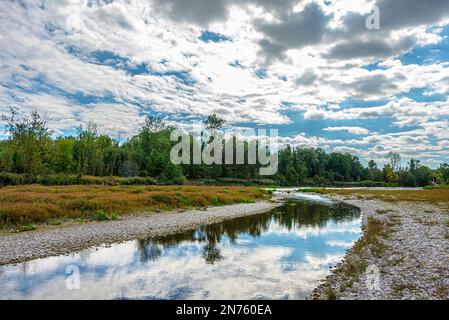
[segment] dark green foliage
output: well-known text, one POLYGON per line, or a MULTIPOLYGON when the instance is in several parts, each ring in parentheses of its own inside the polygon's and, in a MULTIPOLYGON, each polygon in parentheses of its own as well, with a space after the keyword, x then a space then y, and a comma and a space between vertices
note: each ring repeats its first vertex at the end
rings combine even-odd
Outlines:
POLYGON ((94 216, 94 219, 98 221, 113 220, 117 220, 118 216, 118 215, 112 212, 113 213, 108 213, 101 209, 97 211, 94 216))
POLYGON ((20 232, 24 232, 36 230, 36 226, 32 224, 27 224, 20 226, 19 230, 20 232))
MULTIPOLYGON (((392 186, 425 186, 436 182, 449 183, 449 164, 443 164, 436 172, 422 165, 419 160, 411 159, 406 169, 400 166, 400 155, 393 152, 388 155, 389 163, 380 169, 372 159, 365 169, 357 157, 346 153, 327 153, 321 149, 287 147, 279 151, 279 165, 277 174, 273 176, 259 176, 260 164, 248 164, 247 150, 251 147, 246 140, 243 145, 245 152, 244 164, 225 164, 221 165, 189 164, 175 165, 170 160, 170 152, 175 142, 170 141, 170 135, 174 129, 166 124, 161 118, 148 116, 142 124, 138 133, 125 142, 120 143, 107 135, 100 133, 96 124, 90 123, 85 127, 80 126, 75 136, 63 136, 54 138, 43 117, 36 112, 22 116, 17 108, 11 108, 10 114, 1 118, 6 124, 8 139, 0 141, 0 186, 38 183, 45 185, 68 185, 77 184, 120 185, 185 184, 188 180, 203 184, 277 185, 290 186, 306 185, 315 186, 364 186, 369 187, 392 186)), ((226 122, 215 114, 204 119, 204 125, 211 130, 220 130, 226 122)), ((191 150, 205 148, 198 140, 190 136, 191 150)), ((236 147, 234 143, 234 163, 236 162, 236 147)))
POLYGON ((211 114, 213 115, 209 115, 203 122, 204 125, 206 129, 210 130, 211 129, 218 130, 222 128, 225 123, 225 120, 219 117, 215 114, 211 114))
POLYGON ((417 185, 421 187, 429 185, 435 180, 435 175, 433 171, 428 167, 424 166, 420 166, 420 167, 416 169, 414 174, 416 178, 417 185))
POLYGON ((0 187, 4 186, 13 185, 39 184, 44 185, 97 185, 116 186, 121 185, 125 186, 138 185, 155 185, 159 182, 151 177, 132 177, 128 178, 114 177, 105 176, 107 177, 84 176, 71 174, 67 174, 37 175, 27 175, 7 173, 0 173, 0 187))
POLYGON ((449 164, 445 163, 443 164, 442 164, 438 170, 439 176, 440 174, 441 179, 444 184, 449 185, 449 164))
POLYGON ((417 185, 417 183, 416 178, 414 174, 408 171, 402 171, 399 173, 398 180, 399 185, 407 187, 416 187, 417 185))
POLYGON ((122 144, 108 136, 100 133, 96 124, 90 123, 85 127, 79 126, 76 136, 52 138, 45 121, 36 111, 27 116, 22 116, 17 108, 11 108, 10 115, 2 117, 9 135, 7 140, 0 141, 0 186, 37 183, 47 185, 96 184, 118 185, 135 184, 155 184, 156 182, 181 184, 185 182, 185 178, 182 172, 182 168, 171 163, 170 158, 170 152, 172 145, 170 134, 173 129, 169 127, 159 118, 148 116, 142 125, 139 133, 128 141, 122 144), (108 179, 100 179, 94 177, 112 177, 108 179), (127 177, 127 179, 118 179, 113 177, 127 177))

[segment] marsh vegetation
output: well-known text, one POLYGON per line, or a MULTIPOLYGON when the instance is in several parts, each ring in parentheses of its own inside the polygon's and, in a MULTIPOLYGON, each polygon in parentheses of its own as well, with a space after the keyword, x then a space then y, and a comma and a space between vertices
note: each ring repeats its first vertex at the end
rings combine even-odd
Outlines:
POLYGON ((56 224, 62 220, 71 219, 116 220, 118 215, 144 211, 162 211, 179 209, 198 208, 209 206, 216 206, 239 203, 246 203, 270 198, 270 195, 265 190, 251 187, 185 186, 116 186, 112 187, 102 186, 58 186, 54 187, 35 185, 15 186, 0 188, 0 228, 11 227, 17 227, 24 231, 32 229, 31 225, 41 223, 56 224))

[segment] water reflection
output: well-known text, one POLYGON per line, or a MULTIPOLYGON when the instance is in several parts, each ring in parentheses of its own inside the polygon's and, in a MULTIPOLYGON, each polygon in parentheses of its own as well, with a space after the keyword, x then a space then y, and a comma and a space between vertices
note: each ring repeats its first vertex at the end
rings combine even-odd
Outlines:
POLYGON ((121 298, 166 299, 253 299, 261 298, 280 299, 303 299, 329 271, 329 266, 339 261, 348 247, 360 236, 360 214, 357 208, 339 203, 327 204, 310 201, 289 201, 286 205, 264 214, 236 219, 222 223, 200 227, 196 230, 160 238, 134 241, 106 248, 92 249, 78 254, 37 260, 15 266, 0 267, 0 298, 53 298, 68 299, 73 298, 114 299, 121 298), (81 289, 69 291, 65 288, 66 268, 70 265, 78 265, 81 271, 81 289))
POLYGON ((217 224, 200 227, 196 230, 160 238, 156 239, 137 240, 137 247, 140 253, 141 262, 154 261, 167 249, 174 248, 184 241, 192 242, 205 243, 202 250, 206 262, 212 264, 222 258, 218 245, 225 237, 231 244, 235 244, 240 235, 245 234, 257 238, 268 231, 271 225, 275 224, 281 227, 285 227, 289 231, 297 229, 302 227, 321 228, 325 227, 329 222, 338 223, 353 221, 359 217, 360 213, 358 208, 340 203, 334 203, 330 205, 324 205, 321 203, 310 201, 297 201, 289 200, 284 207, 277 208, 268 213, 252 216, 243 217, 217 224))

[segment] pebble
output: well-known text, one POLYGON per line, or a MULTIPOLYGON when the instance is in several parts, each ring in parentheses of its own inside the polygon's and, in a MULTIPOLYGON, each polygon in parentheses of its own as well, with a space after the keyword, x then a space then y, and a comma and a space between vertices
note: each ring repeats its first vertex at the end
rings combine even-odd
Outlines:
POLYGON ((144 213, 122 216, 120 220, 114 221, 95 222, 62 228, 37 230, 24 233, 0 234, 0 265, 24 262, 33 259, 66 254, 83 250, 92 247, 117 243, 138 239, 145 239, 194 229, 199 225, 218 223, 229 219, 266 212, 283 204, 264 201, 253 203, 239 204, 182 212, 160 213, 144 213))
POLYGON ((338 198, 338 199, 361 208, 365 225, 368 218, 375 218, 387 223, 394 217, 395 223, 391 226, 387 239, 380 240, 388 245, 380 255, 376 255, 367 248, 358 253, 349 250, 342 264, 336 267, 323 283, 316 288, 310 298, 317 299, 327 299, 330 288, 337 293, 338 299, 347 300, 370 300, 374 299, 391 300, 415 300, 422 299, 449 300, 449 252, 448 225, 449 217, 447 208, 425 203, 412 203, 408 202, 390 203, 374 200, 346 199, 338 198), (379 288, 369 290, 366 284, 367 276, 364 272, 355 278, 351 286, 347 285, 349 279, 340 268, 350 261, 359 261, 365 260, 368 266, 373 265, 379 267, 379 288), (388 213, 380 214, 376 210, 392 210, 388 213))

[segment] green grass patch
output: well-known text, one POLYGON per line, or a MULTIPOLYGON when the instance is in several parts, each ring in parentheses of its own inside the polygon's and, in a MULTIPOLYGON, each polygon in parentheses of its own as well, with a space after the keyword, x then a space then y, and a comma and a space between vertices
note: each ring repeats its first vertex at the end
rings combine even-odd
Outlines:
POLYGON ((338 296, 336 291, 332 289, 328 289, 326 293, 326 299, 329 300, 338 300, 338 296))
POLYGON ((94 216, 94 219, 98 221, 109 221, 116 220, 118 219, 118 215, 115 213, 114 212, 108 213, 103 210, 98 210, 94 216))
POLYGON ((314 188, 301 188, 297 190, 297 192, 308 193, 314 193, 322 194, 326 193, 322 190, 324 189, 314 188))
POLYGON ((25 225, 21 225, 19 229, 20 232, 26 232, 36 230, 36 226, 32 224, 23 224, 25 225))

